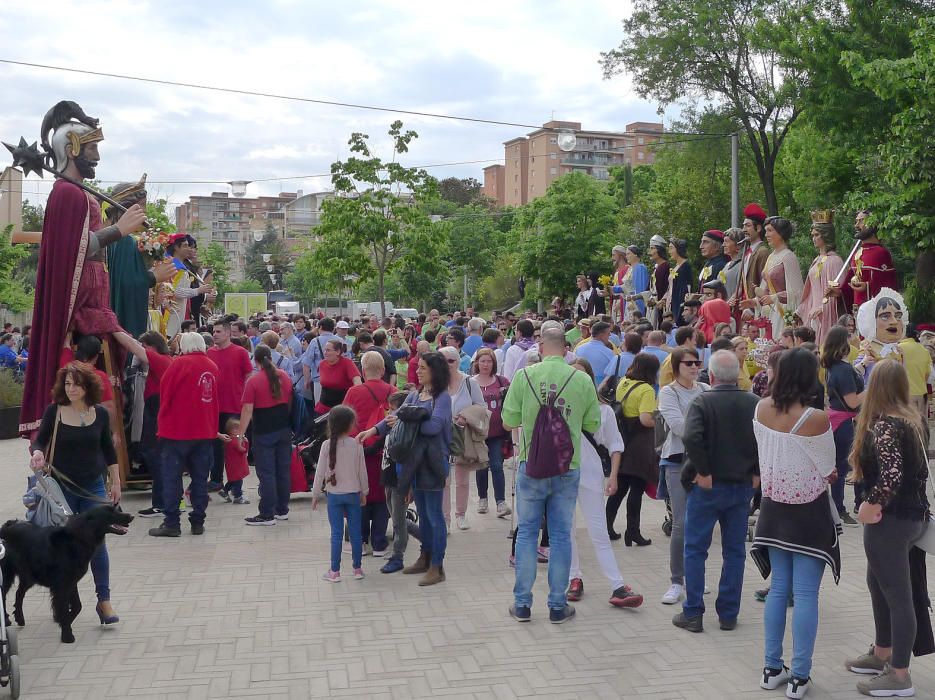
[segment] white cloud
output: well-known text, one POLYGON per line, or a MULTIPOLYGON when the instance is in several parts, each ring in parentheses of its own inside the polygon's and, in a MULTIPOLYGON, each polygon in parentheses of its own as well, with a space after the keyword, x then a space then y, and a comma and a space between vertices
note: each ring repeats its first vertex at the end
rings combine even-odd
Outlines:
MULTIPOLYGON (((618 129, 630 121, 655 118, 655 106, 636 99, 627 79, 602 80, 598 52, 614 47, 621 38, 621 22, 630 4, 601 0, 584 3, 485 0, 466 4, 377 0, 347 10, 323 0, 252 3, 241 0, 161 1, 59 0, 39 3, 5 3, 0 11, 0 33, 5 39, 0 58, 280 94, 479 117, 536 125, 552 117, 580 121, 589 128, 618 129)), ((113 181, 134 179, 145 169, 151 181, 220 180, 215 184, 156 184, 152 187, 178 204, 190 195, 222 189, 224 181, 239 178, 256 180, 327 173, 333 160, 346 157, 350 132, 367 132, 381 155, 387 151, 386 126, 398 117, 421 134, 406 160, 417 165, 502 157, 502 141, 524 132, 522 128, 455 122, 50 71, 0 64, 5 109, 0 114, 0 139, 36 138, 44 111, 61 99, 77 99, 89 114, 100 117, 107 139, 102 148, 101 179, 113 181)), ((250 194, 324 189, 327 178, 256 183, 250 194)), ((482 164, 437 169, 437 176, 480 176, 482 164)), ((47 192, 51 182, 28 179, 26 191, 47 192)))

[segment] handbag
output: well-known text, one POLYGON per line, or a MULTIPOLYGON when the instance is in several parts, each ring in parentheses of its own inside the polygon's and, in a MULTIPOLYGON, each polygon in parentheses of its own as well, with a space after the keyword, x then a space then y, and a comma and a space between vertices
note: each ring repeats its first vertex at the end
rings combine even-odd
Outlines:
MULTIPOLYGON (((57 481, 51 476, 41 473, 36 473, 36 484, 40 498, 32 522, 40 527, 61 526, 67 522, 68 517, 73 514, 57 481)), ((60 419, 60 409, 57 407, 55 422, 46 460, 47 468, 51 470, 60 419)))
MULTIPOLYGON (((921 549, 929 554, 935 554, 935 517, 930 514, 929 519, 921 537, 912 545, 921 549)), ((932 484, 932 474, 931 467, 928 461, 926 447, 920 436, 920 444, 922 448, 922 455, 926 462, 929 478, 929 484, 932 484)), ((935 485, 933 485, 933 493, 935 493, 935 485)))

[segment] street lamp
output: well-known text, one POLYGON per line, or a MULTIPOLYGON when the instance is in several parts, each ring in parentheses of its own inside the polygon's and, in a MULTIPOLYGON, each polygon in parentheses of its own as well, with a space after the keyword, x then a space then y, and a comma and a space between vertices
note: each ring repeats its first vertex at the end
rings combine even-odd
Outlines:
POLYGON ((264 237, 264 232, 259 230, 255 230, 254 232, 253 230, 253 236, 254 240, 258 243, 262 241, 264 237))
POLYGON ((270 264, 266 266, 266 268, 267 272, 272 273, 274 269, 274 265, 270 264))
POLYGON ((247 187, 252 181, 238 180, 236 181, 229 181, 227 184, 231 186, 233 196, 237 198, 241 198, 245 196, 247 187))
POLYGON ((262 258, 264 263, 269 263, 271 259, 271 254, 262 254, 262 258))
POLYGON ((575 149, 577 141, 574 130, 570 129, 558 129, 556 141, 558 146, 562 151, 569 152, 575 149))

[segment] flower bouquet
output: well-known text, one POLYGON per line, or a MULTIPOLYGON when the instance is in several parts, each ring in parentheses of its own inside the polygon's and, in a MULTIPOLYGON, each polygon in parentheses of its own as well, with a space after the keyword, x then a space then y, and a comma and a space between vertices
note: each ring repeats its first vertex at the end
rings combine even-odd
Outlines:
POLYGON ((165 259, 166 251, 170 240, 171 234, 155 229, 146 229, 138 234, 137 239, 137 245, 140 252, 147 261, 148 267, 165 259))
POLYGON ((610 275, 605 274, 598 277, 597 283, 600 287, 605 288, 611 284, 612 280, 610 275))

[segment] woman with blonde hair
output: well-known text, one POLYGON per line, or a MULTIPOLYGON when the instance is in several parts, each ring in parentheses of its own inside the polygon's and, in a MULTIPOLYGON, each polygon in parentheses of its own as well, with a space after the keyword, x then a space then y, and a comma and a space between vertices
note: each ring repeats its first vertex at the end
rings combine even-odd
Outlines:
POLYGON ((894 361, 877 362, 871 375, 858 417, 850 460, 855 478, 863 482, 865 496, 858 512, 858 520, 864 524, 864 547, 868 562, 867 577, 874 617, 875 641, 867 654, 846 661, 846 667, 855 673, 876 674, 874 678, 859 682, 856 687, 862 694, 880 697, 914 695, 914 690, 908 668, 918 629, 910 573, 910 551, 923 534, 930 516, 926 488, 928 469, 921 419, 910 400, 908 377, 902 365, 894 361))

